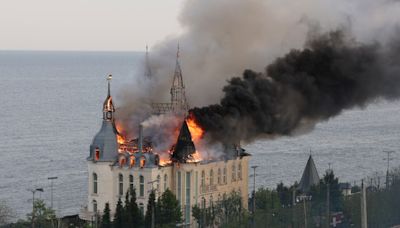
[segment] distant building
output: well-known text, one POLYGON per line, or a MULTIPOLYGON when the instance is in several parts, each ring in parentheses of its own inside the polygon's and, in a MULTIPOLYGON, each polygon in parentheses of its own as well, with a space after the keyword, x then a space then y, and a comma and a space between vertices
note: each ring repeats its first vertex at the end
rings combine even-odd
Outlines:
MULTIPOLYGON (((166 189, 170 189, 176 196, 180 204, 185 224, 195 225, 191 211, 193 206, 207 207, 234 191, 238 192, 242 197, 243 207, 247 209, 248 201, 248 165, 249 157, 240 146, 226 147, 224 156, 217 159, 209 160, 198 158, 193 161, 187 162, 183 158, 193 155, 196 151, 186 121, 183 122, 174 152, 182 155, 175 157, 171 155, 171 161, 167 163, 160 161, 159 155, 153 152, 150 144, 143 138, 142 127, 140 127, 139 138, 131 144, 119 143, 118 134, 114 122, 114 114, 115 110, 110 92, 110 77, 108 81, 108 93, 103 106, 103 117, 101 129, 94 138, 90 146, 90 153, 87 159, 88 171, 88 190, 87 205, 81 210, 80 218, 90 221, 103 212, 105 203, 109 202, 112 216, 115 212, 115 207, 119 198, 123 199, 127 191, 132 188, 136 189, 137 202, 141 211, 145 213, 147 206, 150 191, 154 189, 158 198, 166 189)), ((188 108, 184 95, 182 77, 178 61, 174 78, 178 75, 178 83, 174 83, 171 90, 171 113, 177 110, 184 111, 188 108)))
POLYGON ((352 187, 350 183, 339 183, 339 190, 342 192, 343 196, 348 196, 352 194, 351 189, 352 191, 352 187))
POLYGON ((301 179, 299 184, 298 189, 302 191, 304 193, 308 192, 312 186, 317 185, 319 184, 320 180, 315 164, 313 160, 312 155, 310 155, 305 168, 301 179))

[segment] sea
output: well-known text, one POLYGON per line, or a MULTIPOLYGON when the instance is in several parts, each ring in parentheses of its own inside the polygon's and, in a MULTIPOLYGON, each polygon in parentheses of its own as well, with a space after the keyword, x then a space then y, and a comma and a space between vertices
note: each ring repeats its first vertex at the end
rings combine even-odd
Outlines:
MULTIPOLYGON (((138 52, 85 52, 31 51, 0 51, 0 202, 8 205, 13 211, 13 220, 24 218, 32 209, 32 189, 43 188, 44 192, 36 192, 35 197, 43 199, 49 205, 53 194, 53 206, 58 216, 77 214, 87 201, 87 168, 86 159, 89 154, 89 145, 101 126, 102 106, 106 93, 106 75, 113 73, 112 93, 132 83, 136 70, 142 62, 144 53, 138 52), (57 177, 53 182, 52 192, 49 177, 57 177)), ((387 169, 386 151, 395 151, 391 155, 390 168, 398 167, 400 163, 400 101, 376 101, 368 106, 345 111, 340 115, 327 121, 317 124, 314 130, 306 134, 258 141, 248 145, 242 145, 251 156, 250 166, 257 166, 255 186, 273 188, 278 183, 292 184, 300 179, 309 155, 312 154, 320 177, 330 168, 341 181, 359 185, 361 179, 379 175, 384 175, 387 169)), ((252 189, 253 182, 250 178, 250 187, 252 189)), ((255 171, 250 168, 249 175, 255 171)))

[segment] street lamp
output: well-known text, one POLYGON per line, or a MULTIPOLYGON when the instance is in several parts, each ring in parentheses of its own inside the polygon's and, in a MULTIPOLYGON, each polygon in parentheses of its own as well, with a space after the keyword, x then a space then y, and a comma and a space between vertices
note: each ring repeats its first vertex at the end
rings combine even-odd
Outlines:
POLYGON ((55 176, 53 177, 48 177, 48 180, 52 181, 51 182, 51 209, 53 209, 53 180, 55 180, 59 178, 55 176))
POLYGON ((299 197, 298 195, 296 201, 298 202, 302 201, 303 202, 304 218, 304 223, 306 228, 308 227, 307 220, 307 214, 306 205, 306 201, 311 201, 312 197, 310 194, 310 196, 304 195, 300 195, 299 197))
POLYGON ((32 228, 36 227, 35 226, 35 221, 34 223, 35 219, 35 194, 37 191, 42 192, 44 192, 44 189, 42 188, 38 188, 34 189, 30 189, 28 190, 32 192, 32 228))

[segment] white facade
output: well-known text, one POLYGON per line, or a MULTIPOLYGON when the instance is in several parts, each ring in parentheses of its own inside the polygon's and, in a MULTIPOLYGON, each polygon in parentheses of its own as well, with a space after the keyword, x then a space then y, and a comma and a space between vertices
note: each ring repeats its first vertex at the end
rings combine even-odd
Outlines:
POLYGON ((119 166, 118 163, 88 161, 88 172, 89 176, 88 181, 88 203, 87 210, 81 212, 81 218, 91 221, 96 211, 100 215, 104 209, 105 203, 109 202, 112 216, 114 214, 117 202, 120 197, 123 200, 128 189, 132 187, 136 189, 137 203, 139 207, 145 213, 147 206, 149 193, 153 187, 156 191, 157 197, 163 193, 166 189, 170 189, 176 196, 181 205, 183 217, 186 223, 194 224, 191 214, 191 209, 194 205, 198 205, 202 207, 208 207, 211 203, 219 200, 233 191, 239 192, 242 197, 243 207, 247 209, 248 199, 248 162, 249 156, 237 157, 239 158, 223 161, 213 161, 194 163, 175 164, 162 167, 147 168, 119 166))

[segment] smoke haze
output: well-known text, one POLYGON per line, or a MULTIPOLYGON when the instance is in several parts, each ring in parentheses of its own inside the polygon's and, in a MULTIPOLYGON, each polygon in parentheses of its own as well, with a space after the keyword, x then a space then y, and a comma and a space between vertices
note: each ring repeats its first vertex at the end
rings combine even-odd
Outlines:
MULTIPOLYGON (((382 69, 381 61, 389 57, 390 53, 384 49, 396 44, 393 38, 400 18, 400 5, 398 1, 382 0, 343 0, 331 1, 309 0, 294 1, 284 0, 188 0, 182 10, 179 20, 184 30, 182 34, 170 36, 150 49, 150 61, 153 77, 149 79, 143 79, 144 69, 138 70, 135 83, 118 95, 121 102, 117 111, 117 117, 126 127, 126 132, 137 132, 138 119, 145 120, 150 116, 150 107, 143 103, 150 102, 168 102, 173 73, 178 41, 181 48, 181 63, 188 101, 191 107, 199 107, 229 100, 235 89, 235 83, 252 85, 267 78, 274 82, 262 84, 273 87, 279 83, 279 88, 265 88, 270 99, 282 102, 289 106, 269 107, 257 111, 275 113, 279 110, 280 119, 286 119, 286 122, 279 121, 273 124, 277 117, 258 122, 248 116, 244 118, 236 114, 220 121, 228 126, 238 125, 241 133, 235 131, 232 140, 243 139, 249 141, 257 137, 256 132, 270 135, 276 134, 293 134, 293 129, 297 132, 309 129, 317 119, 326 119, 339 113, 343 109, 335 110, 333 115, 328 104, 317 107, 306 102, 321 102, 326 100, 314 101, 315 92, 304 97, 298 94, 304 90, 296 87, 311 86, 305 83, 296 83, 287 80, 293 77, 300 81, 300 76, 292 76, 293 72, 285 67, 296 54, 300 55, 305 50, 315 50, 323 46, 338 51, 338 56, 345 55, 339 51, 356 51, 353 57, 361 57, 366 64, 374 64, 368 69, 371 73, 362 72, 362 75, 376 72, 389 71, 382 69), (233 76, 241 75, 245 69, 253 69, 245 72, 243 79, 236 78, 231 80, 233 76), (254 131, 254 124, 266 126, 262 129, 254 131), (320 112, 314 116, 312 112, 327 108, 326 113, 320 112), (286 53, 290 53, 280 60, 274 60, 286 53), (328 33, 340 27, 340 32, 328 33), (266 73, 264 67, 272 63, 266 73), (229 79, 229 85, 222 89, 229 79), (370 44, 364 46, 356 42, 370 44), (292 116, 288 113, 299 113, 292 116)), ((363 106, 372 99, 381 96, 391 97, 398 94, 374 94, 367 98, 354 97, 350 99, 360 99, 361 103, 354 106, 363 106)), ((220 137, 218 131, 209 126, 208 120, 198 120, 220 140, 227 140, 220 137)), ((322 71, 326 68, 309 66, 306 70, 322 71)), ((360 73, 350 67, 342 73, 360 73)), ((342 108, 351 108, 358 102, 354 101, 342 108)), ((393 93, 393 88, 385 88, 382 84, 379 93, 386 89, 393 93)), ((356 65, 361 63, 351 59, 356 65)), ((359 90, 370 89, 363 86, 359 90)), ((327 86, 320 89, 333 89, 327 86)), ((199 114, 201 109, 195 109, 199 114)), ((212 109, 219 109, 212 105, 212 109)), ((342 95, 340 99, 346 100, 342 95)), ((222 111, 216 110, 214 114, 222 111)), ((396 52, 391 55, 397 56, 396 52)))

